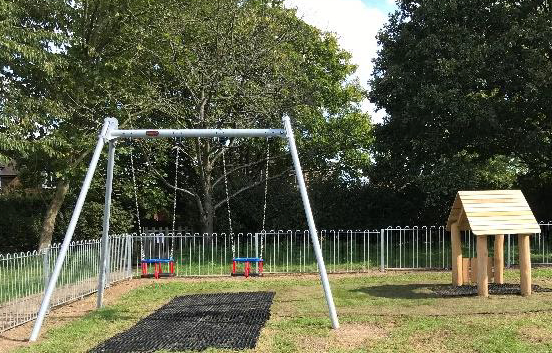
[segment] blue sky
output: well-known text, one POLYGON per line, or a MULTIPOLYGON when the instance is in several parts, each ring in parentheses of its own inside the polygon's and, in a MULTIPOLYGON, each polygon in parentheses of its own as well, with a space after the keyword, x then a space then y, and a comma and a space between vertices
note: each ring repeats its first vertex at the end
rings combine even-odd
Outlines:
MULTIPOLYGON (((368 82, 372 69, 371 61, 377 54, 377 43, 375 37, 387 20, 388 14, 396 9, 395 0, 286 0, 286 6, 298 8, 298 13, 306 22, 323 30, 334 32, 337 36, 341 47, 352 53, 352 60, 358 67, 356 76, 364 87, 368 88, 368 82)), ((374 106, 367 101, 362 102, 362 108, 370 113, 374 122, 381 122, 385 111, 375 111, 374 106)))
MULTIPOLYGON (((360 0, 368 7, 373 7, 387 13, 392 12, 396 9, 395 1, 393 0, 360 0)), ((339 1, 341 0, 337 0, 335 1, 339 1)))

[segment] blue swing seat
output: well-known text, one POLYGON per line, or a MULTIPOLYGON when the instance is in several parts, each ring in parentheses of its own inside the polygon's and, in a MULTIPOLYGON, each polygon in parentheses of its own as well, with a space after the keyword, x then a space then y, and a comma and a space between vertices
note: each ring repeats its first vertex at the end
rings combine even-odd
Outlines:
POLYGON ((143 259, 142 258, 141 263, 147 263, 151 264, 152 263, 170 263, 175 261, 171 258, 160 258, 158 259, 143 259))
POLYGON ((260 258, 256 258, 253 257, 249 258, 233 258, 233 261, 240 262, 240 263, 247 262, 263 262, 264 260, 260 258))
POLYGON ((154 277, 157 279, 161 277, 171 277, 175 275, 174 271, 175 267, 173 258, 153 258, 151 259, 141 259, 142 274, 141 277, 144 278, 154 277), (154 273, 150 274, 148 270, 148 264, 154 264, 154 273), (169 264, 168 271, 163 273, 162 264, 169 264))
POLYGON ((250 273, 250 263, 257 263, 259 264, 258 268, 259 272, 254 274, 254 275, 258 276, 262 276, 264 260, 262 258, 250 257, 247 257, 243 258, 233 258, 232 272, 232 276, 238 275, 236 273, 236 263, 245 263, 244 276, 248 277, 253 274, 250 273))

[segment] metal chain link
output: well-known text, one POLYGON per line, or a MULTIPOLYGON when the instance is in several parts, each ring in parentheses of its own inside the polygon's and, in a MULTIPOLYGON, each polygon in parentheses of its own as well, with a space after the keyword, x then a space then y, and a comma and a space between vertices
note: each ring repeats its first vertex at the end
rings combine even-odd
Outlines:
POLYGON ((263 232, 265 230, 266 218, 267 198, 268 184, 269 162, 270 154, 270 149, 269 140, 267 137, 267 148, 266 159, 265 180, 264 200, 263 211, 263 215, 262 228, 263 232))
POLYGON ((226 198, 227 208, 229 227, 231 239, 232 257, 235 258, 235 247, 233 234, 232 225, 229 194, 228 188, 228 184, 226 168, 225 154, 225 150, 223 149, 222 153, 223 169, 224 180, 225 186, 226 198))
MULTIPOLYGON (((173 212, 172 229, 173 239, 172 237, 171 247, 170 251, 169 258, 173 258, 174 247, 175 237, 175 228, 176 216, 177 194, 178 180, 179 158, 179 153, 180 147, 178 143, 176 143, 176 149, 175 172, 174 192, 173 203, 173 212)), ((176 142, 176 137, 175 140, 176 142)))
MULTIPOLYGON (((138 201, 137 192, 137 185, 136 181, 134 164, 133 147, 133 141, 132 137, 130 137, 130 141, 131 147, 130 152, 131 166, 131 170, 133 185, 134 196, 135 200, 136 214, 138 225, 138 234, 141 235, 142 233, 140 217, 138 201)), ((141 259, 145 259, 145 255, 143 246, 143 242, 139 242, 141 243, 141 259)))
MULTIPOLYGON (((267 149, 266 158, 265 181, 264 200, 263 211, 263 215, 262 228, 261 235, 262 233, 266 239, 266 231, 265 227, 266 223, 266 216, 267 202, 268 184, 269 167, 270 149, 269 140, 267 137, 267 149)), ((263 254, 264 244, 263 240, 263 236, 261 236, 261 242, 260 257, 262 260, 263 254)))

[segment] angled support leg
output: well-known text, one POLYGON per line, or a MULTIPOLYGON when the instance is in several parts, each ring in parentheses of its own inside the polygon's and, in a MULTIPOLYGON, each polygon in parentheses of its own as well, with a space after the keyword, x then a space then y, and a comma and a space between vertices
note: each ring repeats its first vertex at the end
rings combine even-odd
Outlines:
POLYGON ((298 185, 301 195, 309 229, 309 232, 318 266, 320 276, 329 312, 332 328, 337 329, 339 328, 339 323, 327 274, 315 224, 307 192, 307 190, 300 163, 293 133, 289 117, 285 116, 283 119, 289 146, 295 169, 298 185))
POLYGON ((43 297, 39 311, 29 341, 35 341, 37 340, 44 319, 49 307, 51 298, 53 294, 60 273, 71 241, 81 212, 99 159, 104 145, 105 141, 109 139, 109 131, 116 122, 116 119, 106 119, 100 134, 79 195, 68 227, 56 261, 54 269, 51 275, 43 297))
POLYGON ((115 141, 109 141, 107 174, 103 221, 103 230, 101 244, 101 249, 100 264, 98 285, 97 298, 97 308, 101 308, 103 305, 103 298, 106 280, 107 262, 109 247, 109 228, 112 187, 114 162, 115 148, 115 141))

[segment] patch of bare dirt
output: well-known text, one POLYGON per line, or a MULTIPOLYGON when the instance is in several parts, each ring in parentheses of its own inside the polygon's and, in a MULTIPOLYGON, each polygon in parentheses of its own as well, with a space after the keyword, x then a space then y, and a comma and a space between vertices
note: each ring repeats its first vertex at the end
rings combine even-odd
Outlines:
POLYGON ((365 348, 370 345, 376 340, 382 339, 388 336, 390 328, 384 327, 369 323, 349 323, 342 324, 338 330, 330 330, 328 336, 309 336, 302 338, 298 345, 301 351, 308 352, 316 352, 327 351, 330 349, 343 349, 347 350, 352 349, 365 348))
POLYGON ((441 330, 437 330, 429 332, 418 332, 413 335, 409 340, 414 352, 420 352, 443 353, 450 351, 446 347, 445 343, 449 338, 450 334, 448 332, 441 330))
MULTIPOLYGON (((96 295, 92 294, 84 298, 59 307, 52 310, 45 319, 41 332, 41 336, 53 328, 58 327, 78 318, 92 311, 96 308, 96 295)), ((32 321, 4 332, 0 334, 0 353, 7 352, 18 347, 31 345, 28 340, 35 321, 32 321)), ((104 296, 104 302, 107 306, 131 290, 146 285, 150 284, 155 280, 151 279, 144 279, 142 280, 129 280, 118 283, 106 289, 104 296)))
POLYGON ((520 335, 527 341, 534 343, 550 342, 551 338, 549 329, 545 327, 540 327, 530 326, 528 327, 522 327, 519 331, 520 335))

